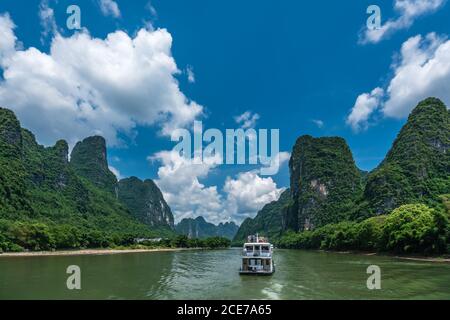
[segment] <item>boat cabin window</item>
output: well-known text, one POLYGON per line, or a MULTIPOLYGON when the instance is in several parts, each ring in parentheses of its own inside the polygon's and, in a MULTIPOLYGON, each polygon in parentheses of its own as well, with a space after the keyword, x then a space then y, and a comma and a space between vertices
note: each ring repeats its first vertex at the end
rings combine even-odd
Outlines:
POLYGON ((249 265, 252 266, 261 266, 262 264, 262 263, 261 259, 250 259, 250 261, 249 265))
POLYGON ((262 246, 262 251, 269 251, 269 246, 262 246))
POLYGON ((247 246, 244 248, 248 251, 253 251, 253 246, 247 246))
POLYGON ((260 250, 260 246, 258 245, 255 246, 255 251, 259 251, 260 250))

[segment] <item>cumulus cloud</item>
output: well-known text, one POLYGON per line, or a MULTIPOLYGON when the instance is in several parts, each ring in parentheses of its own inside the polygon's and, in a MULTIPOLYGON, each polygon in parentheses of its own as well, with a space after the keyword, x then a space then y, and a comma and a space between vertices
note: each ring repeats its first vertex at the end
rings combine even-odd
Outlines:
POLYGON ((367 129, 368 125, 369 116, 379 107, 383 93, 383 89, 378 87, 368 93, 364 93, 358 96, 356 101, 347 119, 347 124, 351 126, 354 131, 358 132, 358 131, 367 129))
POLYGON ((111 16, 115 18, 119 18, 121 15, 121 13, 118 4, 113 0, 99 0, 99 3, 101 11, 105 16, 111 16))
POLYGON ((439 37, 435 33, 431 33, 424 37, 419 35, 409 39, 402 45, 401 54, 401 61, 395 68, 395 73, 389 84, 387 91, 390 98, 384 104, 382 112, 388 117, 401 118, 406 117, 412 109, 419 101, 431 96, 442 99, 448 105, 450 105, 450 40, 439 37))
POLYGON ((252 113, 251 111, 247 111, 242 114, 234 117, 235 122, 239 125, 240 125, 242 129, 254 128, 256 124, 257 120, 259 120, 260 116, 256 113, 252 113))
POLYGON ((163 135, 170 135, 174 129, 186 126, 202 113, 202 106, 188 99, 180 90, 175 75, 180 73, 171 52, 172 37, 166 29, 151 30, 140 29, 134 38, 122 31, 117 31, 107 35, 106 39, 92 38, 86 30, 67 37, 57 34, 53 38, 49 54, 35 48, 17 49, 17 39, 14 33, 14 24, 8 15, 0 15, 0 67, 3 71, 3 79, 0 83, 0 105, 10 108, 15 111, 24 126, 36 133, 39 141, 45 144, 53 144, 56 140, 64 138, 72 145, 80 139, 93 134, 103 135, 110 145, 120 145, 119 132, 133 136, 137 125, 158 125, 163 135))
POLYGON ((395 19, 391 19, 382 24, 381 28, 370 30, 364 27, 363 31, 360 36, 360 43, 377 43, 388 37, 393 33, 399 30, 406 29, 413 25, 414 21, 421 16, 432 13, 444 5, 445 0, 394 0, 394 10, 398 13, 399 17, 395 19))
POLYGON ((450 104, 450 41, 443 37, 439 37, 434 32, 424 36, 418 35, 410 38, 402 44, 398 60, 393 63, 393 74, 385 90, 385 95, 383 100, 378 93, 382 93, 383 89, 377 88, 373 90, 371 94, 364 94, 359 96, 346 122, 355 129, 365 126, 371 115, 376 111, 380 111, 385 117, 399 118, 406 118, 419 101, 431 96, 439 98, 445 102, 448 107, 450 104))
POLYGON ((266 204, 278 199, 280 195, 284 190, 283 188, 277 188, 276 184, 271 177, 263 178, 258 175, 254 170, 249 172, 239 173, 235 179, 228 177, 224 186, 224 191, 227 195, 227 199, 228 211, 233 213, 234 217, 241 221, 248 217, 254 217, 259 210, 266 204))
POLYGON ((152 161, 158 161, 162 164, 158 171, 158 179, 155 181, 163 193, 165 199, 170 206, 175 216, 175 220, 178 222, 184 218, 202 216, 209 221, 216 223, 227 220, 227 216, 222 205, 222 197, 219 193, 216 186, 206 186, 200 182, 201 179, 206 178, 212 169, 216 167, 216 162, 212 159, 204 159, 203 163, 199 164, 195 164, 193 160, 182 156, 178 152, 172 151, 162 151, 148 158, 152 161))
MULTIPOLYGON (((180 156, 176 151, 163 151, 149 157, 149 161, 157 161, 161 163, 156 182, 175 215, 175 220, 178 222, 184 218, 203 216, 206 220, 216 224, 227 221, 234 221, 239 223, 247 217, 254 217, 258 211, 267 203, 276 200, 283 190, 276 185, 272 178, 261 178, 256 171, 240 173, 234 179, 228 176, 221 191, 217 186, 208 186, 201 182, 209 176, 218 165, 217 159, 213 157, 204 159, 203 163, 197 165, 193 160, 180 156)), ((286 159, 286 153, 279 157, 286 159)))

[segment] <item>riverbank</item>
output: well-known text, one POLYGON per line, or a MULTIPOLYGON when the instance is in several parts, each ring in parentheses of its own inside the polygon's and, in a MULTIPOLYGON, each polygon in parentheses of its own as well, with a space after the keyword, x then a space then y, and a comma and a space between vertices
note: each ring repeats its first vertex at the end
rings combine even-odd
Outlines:
POLYGON ((91 255, 113 255, 117 254, 138 253, 158 252, 173 251, 198 250, 202 248, 155 248, 153 249, 94 249, 72 250, 50 251, 23 252, 11 253, 12 252, 0 253, 0 259, 3 257, 33 257, 56 256, 68 256, 91 255))
POLYGON ((407 256, 395 256, 395 258, 406 260, 419 261, 430 262, 449 263, 450 265, 450 258, 446 257, 425 257, 407 256))
POLYGON ((398 259, 416 261, 430 262, 449 263, 450 265, 450 256, 431 256, 409 255, 399 255, 387 253, 372 252, 358 251, 340 251, 320 250, 316 250, 319 251, 328 252, 332 253, 349 254, 354 254, 370 256, 392 257, 398 259))
MULTIPOLYGON (((57 256, 69 256, 92 255, 113 255, 117 254, 140 253, 159 252, 176 251, 199 250, 207 250, 204 248, 154 248, 150 249, 92 249, 68 250, 25 252, 20 252, 14 253, 12 252, 0 253, 0 259, 3 257, 34 257, 57 256)), ((312 250, 312 251, 347 254, 371 256, 392 257, 397 259, 428 262, 446 263, 450 263, 450 256, 426 256, 410 255, 406 256, 384 253, 357 251, 340 251, 318 250, 312 250)))

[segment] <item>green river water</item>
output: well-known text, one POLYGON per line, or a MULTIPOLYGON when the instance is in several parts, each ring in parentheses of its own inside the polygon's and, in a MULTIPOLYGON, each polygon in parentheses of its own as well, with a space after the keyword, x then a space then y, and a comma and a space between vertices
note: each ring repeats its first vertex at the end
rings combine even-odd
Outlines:
POLYGON ((212 251, 184 251, 137 253, 111 255, 79 256, 30 257, 0 257, 0 299, 450 299, 450 264, 402 260, 390 257, 294 250, 275 250, 274 257, 277 271, 271 276, 239 276, 238 271, 240 263, 240 249, 234 249, 212 251), (67 275, 66 268, 70 265, 78 265, 81 269, 81 290, 68 290, 66 286, 67 275), (381 269, 381 290, 367 290, 366 281, 369 276, 366 272, 368 265, 378 265, 381 269))

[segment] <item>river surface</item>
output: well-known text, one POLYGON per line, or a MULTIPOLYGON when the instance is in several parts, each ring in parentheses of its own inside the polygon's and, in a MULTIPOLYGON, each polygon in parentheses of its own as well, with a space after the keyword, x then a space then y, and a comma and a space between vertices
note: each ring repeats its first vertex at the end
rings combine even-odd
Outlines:
POLYGON ((240 249, 235 249, 211 251, 184 251, 137 253, 111 255, 83 256, 26 257, 0 258, 0 299, 450 299, 450 264, 442 263, 407 261, 389 257, 293 250, 275 250, 276 272, 271 276, 239 276, 238 271, 240 263, 240 249), (67 277, 66 270, 69 265, 78 265, 81 270, 81 290, 68 290, 66 284, 67 277), (370 275, 366 272, 369 265, 378 265, 381 270, 381 290, 367 290, 366 280, 370 275))

